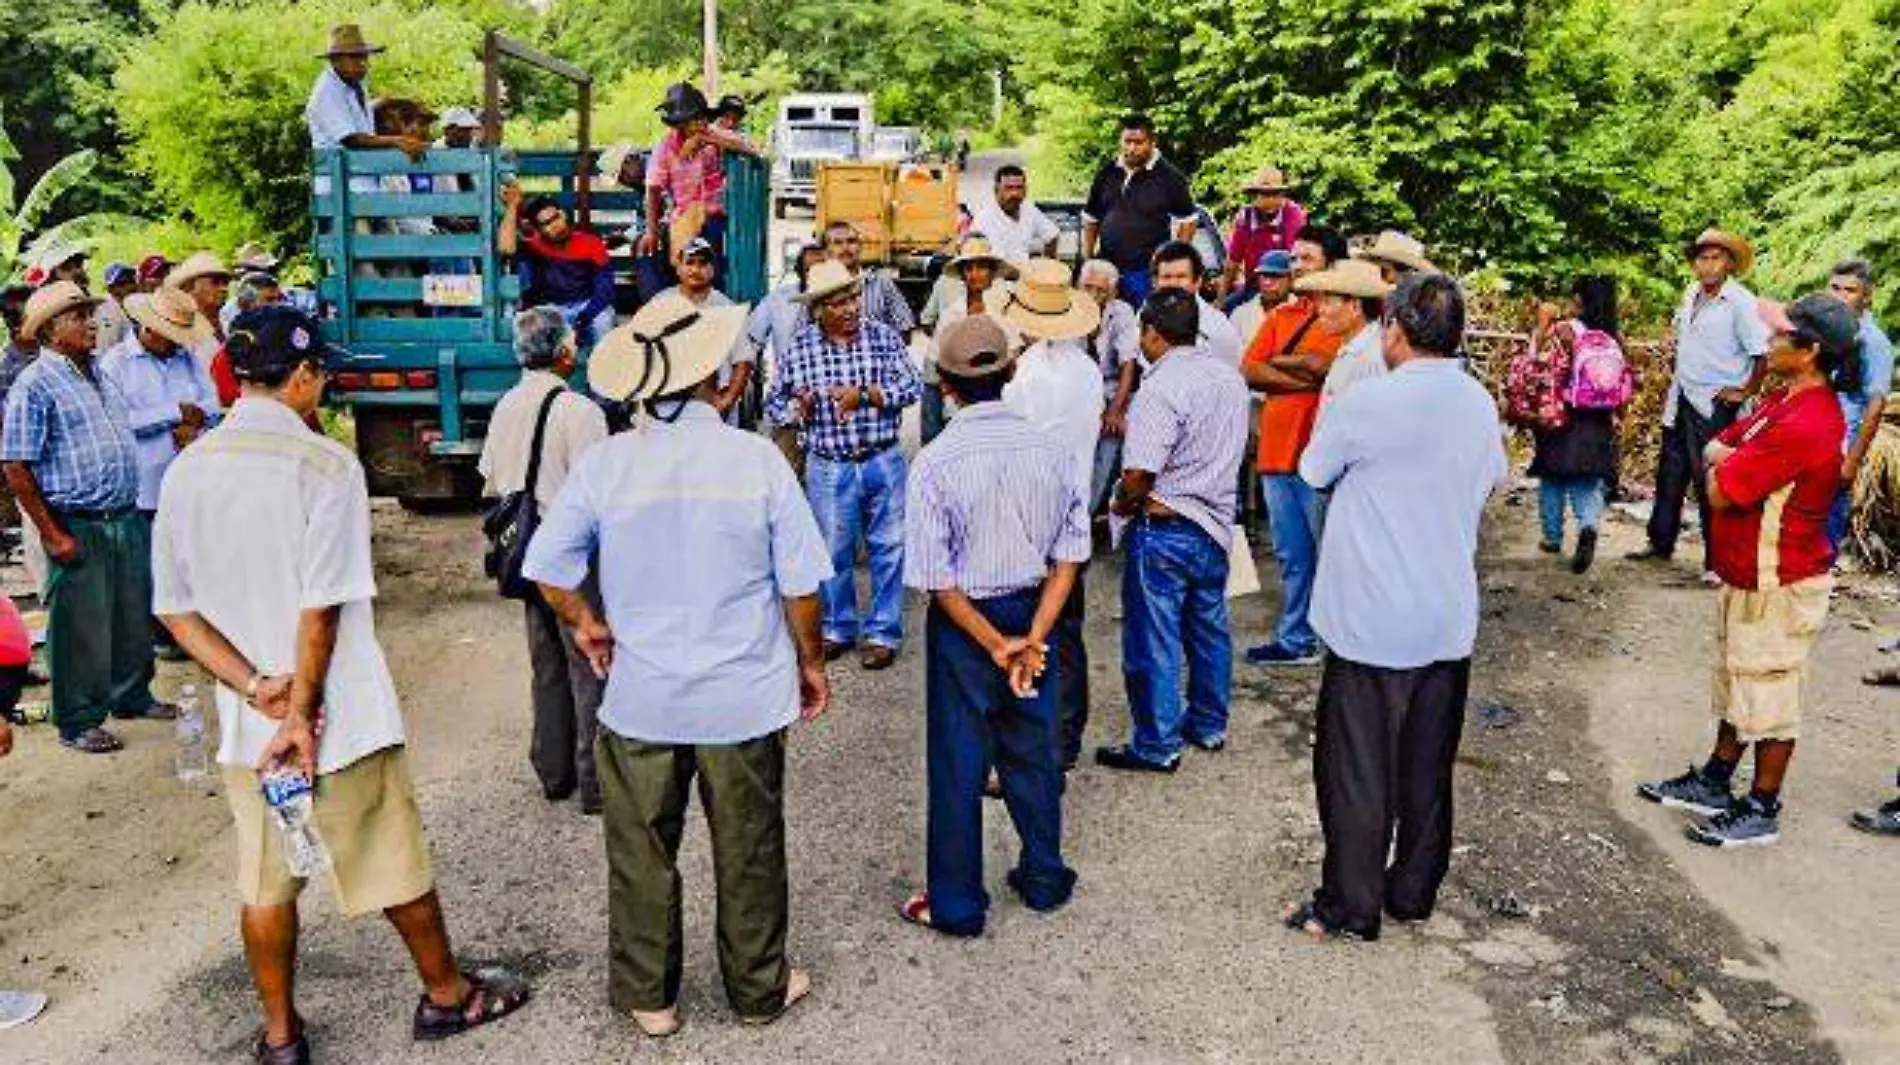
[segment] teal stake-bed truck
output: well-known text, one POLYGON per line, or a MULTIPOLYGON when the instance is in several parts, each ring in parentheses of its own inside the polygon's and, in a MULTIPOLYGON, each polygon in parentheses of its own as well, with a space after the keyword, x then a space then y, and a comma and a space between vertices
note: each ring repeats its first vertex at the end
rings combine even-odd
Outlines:
MULTIPOLYGON (((644 190, 594 190, 595 151, 589 142, 590 78, 585 72, 491 32, 485 40, 485 145, 498 144, 499 60, 509 57, 568 78, 580 91, 578 143, 573 150, 433 149, 418 163, 395 151, 325 151, 314 160, 312 209, 320 320, 327 340, 349 352, 332 372, 331 399, 353 413, 357 448, 373 494, 394 496, 410 507, 474 498, 481 489, 476 468, 490 411, 521 373, 512 350, 512 321, 522 292, 519 278, 496 249, 500 189, 511 179, 554 196, 581 226, 589 226, 596 211, 637 218, 644 214, 644 190), (455 191, 412 192, 411 176, 428 175, 430 187, 455 191)), ((769 174, 758 159, 727 157, 727 295, 754 304, 765 295, 769 174)), ((617 273, 630 270, 630 260, 616 258, 617 273)))

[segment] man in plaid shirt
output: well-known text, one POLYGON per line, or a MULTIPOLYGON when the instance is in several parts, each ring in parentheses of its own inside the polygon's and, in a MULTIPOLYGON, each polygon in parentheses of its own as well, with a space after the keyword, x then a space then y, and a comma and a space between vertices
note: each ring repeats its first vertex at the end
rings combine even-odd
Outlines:
POLYGON ((860 665, 873 671, 890 667, 902 642, 902 584, 906 463, 897 442, 904 408, 920 400, 922 384, 901 335, 890 327, 864 318, 862 278, 834 260, 813 267, 804 293, 794 298, 808 307, 813 319, 799 329, 767 396, 767 415, 772 424, 802 426, 807 441, 807 495, 829 549, 835 574, 822 588, 826 658, 839 658, 864 639, 860 665), (860 624, 853 573, 859 542, 865 543, 872 574, 872 604, 869 618, 860 624))

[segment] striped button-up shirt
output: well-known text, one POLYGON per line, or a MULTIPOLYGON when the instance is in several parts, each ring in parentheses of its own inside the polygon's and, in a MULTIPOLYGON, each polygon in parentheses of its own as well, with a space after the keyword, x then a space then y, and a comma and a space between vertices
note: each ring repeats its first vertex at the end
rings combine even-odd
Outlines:
POLYGON ((1085 562, 1091 554, 1090 533, 1085 495, 1067 474, 1067 456, 1061 443, 1000 403, 983 403, 960 409, 941 434, 917 455, 908 482, 905 517, 905 583, 928 593, 955 588, 976 599, 990 598, 1039 586, 1053 562, 1085 562))
POLYGON ((8 393, 4 429, 0 436, 0 460, 27 463, 48 506, 55 511, 131 509, 137 502, 139 479, 137 446, 126 408, 116 388, 93 371, 85 374, 62 353, 47 348, 22 372, 8 393))
POLYGON ((803 325, 773 379, 766 406, 767 418, 775 425, 799 424, 798 398, 810 396, 813 401, 812 414, 805 423, 809 452, 821 458, 837 461, 857 460, 897 444, 903 408, 920 400, 922 384, 901 336, 890 328, 867 318, 851 342, 842 345, 828 338, 816 324, 803 325), (830 399, 833 388, 880 387, 885 402, 880 406, 861 406, 847 415, 830 399))
POLYGON ((1204 530, 1223 547, 1230 545, 1237 504, 1237 476, 1248 438, 1249 392, 1234 363, 1196 348, 1175 348, 1148 369, 1130 407, 1123 457, 1124 469, 1150 471, 1155 477, 1151 497, 1204 530))

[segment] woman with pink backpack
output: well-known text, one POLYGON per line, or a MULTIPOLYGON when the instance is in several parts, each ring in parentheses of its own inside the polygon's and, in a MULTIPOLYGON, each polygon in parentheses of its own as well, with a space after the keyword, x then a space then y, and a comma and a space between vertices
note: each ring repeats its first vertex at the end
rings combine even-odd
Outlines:
POLYGON ((1617 474, 1616 413, 1634 393, 1634 377, 1620 345, 1615 282, 1610 277, 1584 276, 1574 282, 1569 319, 1559 320, 1556 307, 1541 305, 1531 351, 1553 363, 1551 377, 1561 387, 1563 414, 1557 426, 1533 428, 1535 451, 1529 472, 1540 479, 1541 550, 1555 555, 1563 552, 1566 506, 1574 511, 1579 531, 1569 569, 1578 575, 1588 570, 1594 558, 1607 481, 1617 474))

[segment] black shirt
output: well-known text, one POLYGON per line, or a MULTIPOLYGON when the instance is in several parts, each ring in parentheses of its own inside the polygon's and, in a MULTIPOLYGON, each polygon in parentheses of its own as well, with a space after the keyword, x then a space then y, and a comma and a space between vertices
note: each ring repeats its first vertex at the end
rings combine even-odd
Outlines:
POLYGON ((1103 167, 1092 184, 1084 211, 1099 224, 1099 254, 1124 272, 1149 270, 1152 253, 1172 236, 1173 219, 1192 219, 1196 209, 1186 178, 1164 158, 1156 156, 1146 168, 1129 173, 1116 158, 1103 167))

